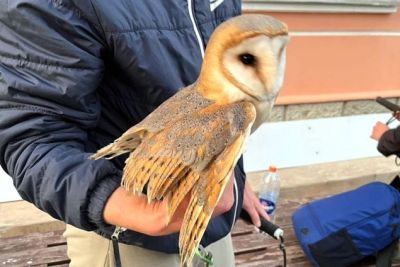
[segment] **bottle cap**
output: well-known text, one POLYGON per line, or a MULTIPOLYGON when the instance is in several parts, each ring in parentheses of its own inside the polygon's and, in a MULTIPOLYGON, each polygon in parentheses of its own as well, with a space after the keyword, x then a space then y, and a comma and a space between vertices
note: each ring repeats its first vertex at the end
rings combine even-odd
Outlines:
POLYGON ((275 166, 271 165, 270 167, 269 165, 268 171, 271 172, 276 172, 277 168, 275 166))

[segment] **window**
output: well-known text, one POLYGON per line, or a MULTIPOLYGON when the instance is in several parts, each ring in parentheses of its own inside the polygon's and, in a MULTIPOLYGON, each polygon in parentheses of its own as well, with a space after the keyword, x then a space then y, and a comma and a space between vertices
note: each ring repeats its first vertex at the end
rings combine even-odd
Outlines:
POLYGON ((283 12, 329 12, 352 13, 392 13, 397 11, 397 8, 400 2, 399 0, 309 0, 275 0, 271 1, 265 0, 243 0, 243 10, 252 11, 259 11, 261 10, 283 12))

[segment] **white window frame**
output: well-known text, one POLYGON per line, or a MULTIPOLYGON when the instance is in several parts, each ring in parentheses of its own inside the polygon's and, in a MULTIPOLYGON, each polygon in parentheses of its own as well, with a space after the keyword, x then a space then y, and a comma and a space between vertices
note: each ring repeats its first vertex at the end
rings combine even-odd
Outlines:
POLYGON ((400 3, 400 0, 309 0, 274 0, 270 1, 266 0, 243 0, 243 10, 250 11, 264 11, 287 12, 300 12, 345 13, 392 13, 397 12, 397 9, 400 3))

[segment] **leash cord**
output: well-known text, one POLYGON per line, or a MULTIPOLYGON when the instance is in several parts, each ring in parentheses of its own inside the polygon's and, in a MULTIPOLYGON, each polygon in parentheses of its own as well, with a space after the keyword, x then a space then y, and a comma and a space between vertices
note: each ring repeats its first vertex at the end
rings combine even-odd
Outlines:
POLYGON ((287 263, 287 259, 286 250, 284 243, 284 240, 282 236, 280 238, 280 243, 279 247, 283 254, 283 267, 286 267, 287 263))

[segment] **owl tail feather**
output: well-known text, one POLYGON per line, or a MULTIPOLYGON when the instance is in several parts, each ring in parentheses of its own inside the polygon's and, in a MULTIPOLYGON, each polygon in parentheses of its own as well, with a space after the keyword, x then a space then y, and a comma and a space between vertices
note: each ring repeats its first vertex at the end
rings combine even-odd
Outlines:
POLYGON ((231 176, 231 173, 240 155, 245 137, 244 135, 239 135, 216 159, 209 168, 206 174, 199 179, 194 187, 193 186, 192 196, 185 214, 180 233, 179 245, 181 256, 181 267, 185 264, 190 264, 197 248, 206 229, 214 209, 220 199, 231 176))
POLYGON ((181 267, 186 266, 190 266, 190 262, 191 263, 196 250, 205 231, 209 221, 212 213, 211 211, 207 212, 204 209, 204 203, 199 202, 199 198, 197 196, 191 198, 188 208, 186 212, 180 233, 179 243, 181 259, 180 263, 181 267))
POLYGON ((171 190, 172 194, 169 204, 168 209, 168 221, 170 220, 181 202, 193 187, 199 179, 199 175, 193 171, 189 172, 185 179, 180 179, 171 190))

